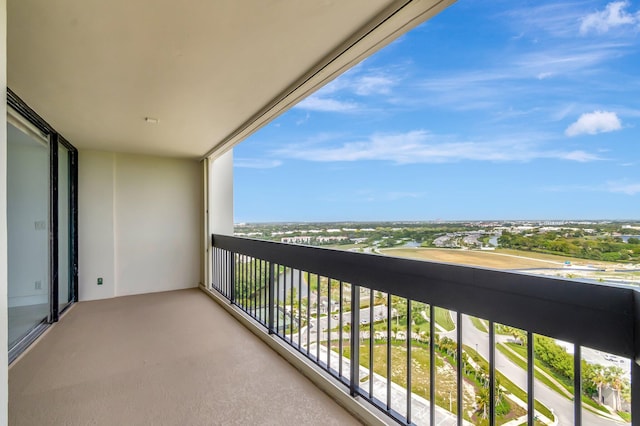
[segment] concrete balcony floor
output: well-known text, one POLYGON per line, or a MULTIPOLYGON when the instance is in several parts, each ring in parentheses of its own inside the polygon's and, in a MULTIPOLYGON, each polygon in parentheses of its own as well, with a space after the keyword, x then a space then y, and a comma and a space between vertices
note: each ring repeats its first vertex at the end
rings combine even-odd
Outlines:
POLYGON ((27 352, 9 368, 9 425, 242 425, 319 424, 359 424, 359 422, 199 289, 192 289, 78 303, 27 352))

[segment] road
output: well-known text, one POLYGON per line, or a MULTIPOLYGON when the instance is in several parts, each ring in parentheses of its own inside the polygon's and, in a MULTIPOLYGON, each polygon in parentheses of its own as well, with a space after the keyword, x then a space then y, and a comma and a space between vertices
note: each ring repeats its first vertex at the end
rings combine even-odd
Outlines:
MULTIPOLYGON (((559 425, 574 425, 573 402, 536 380, 534 387, 535 398, 552 410, 557 417, 559 425)), ((477 329, 473 324, 468 316, 464 315, 462 327, 463 343, 477 350, 485 359, 489 359, 489 343, 488 334, 477 329)), ((496 349, 495 353, 496 359, 496 368, 518 386, 523 389, 527 390, 527 376, 526 371, 514 363, 496 349)), ((583 408, 582 412, 583 424, 597 426, 609 426, 621 424, 613 420, 598 416, 583 408)), ((456 330, 443 334, 456 340, 456 330)), ((496 342, 506 341, 509 337, 496 335, 496 342)))

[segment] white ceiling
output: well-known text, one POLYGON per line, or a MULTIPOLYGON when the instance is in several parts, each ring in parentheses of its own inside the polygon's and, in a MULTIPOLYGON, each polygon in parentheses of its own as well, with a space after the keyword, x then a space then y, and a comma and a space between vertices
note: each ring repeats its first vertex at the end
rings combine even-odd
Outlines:
POLYGON ((308 93, 373 51, 442 8, 453 0, 417 0, 409 7, 399 0, 109 0, 8 0, 8 86, 65 137, 78 148, 200 158, 215 147, 258 127, 308 93), (303 92, 290 93, 304 81, 308 83, 303 92), (382 21, 387 27, 383 33, 373 31, 382 21), (350 48, 349 60, 336 60, 350 48), (158 118, 159 124, 146 123, 145 117, 158 118), (395 13, 402 19, 386 19, 395 13), (309 76, 315 76, 315 83, 309 85, 309 76), (278 102, 288 95, 288 102, 278 102))

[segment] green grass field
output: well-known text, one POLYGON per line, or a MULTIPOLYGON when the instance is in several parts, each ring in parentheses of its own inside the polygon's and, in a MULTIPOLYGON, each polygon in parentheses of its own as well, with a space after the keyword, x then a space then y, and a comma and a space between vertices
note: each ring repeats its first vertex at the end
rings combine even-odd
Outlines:
POLYGON ((438 307, 434 307, 435 315, 435 319, 437 324, 447 331, 451 331, 455 329, 455 325, 452 319, 451 314, 448 310, 438 307))
POLYGON ((486 320, 480 319, 476 317, 470 316, 470 319, 474 326, 479 330, 483 332, 488 333, 488 323, 486 320))
MULTIPOLYGON (((557 376, 554 372, 550 370, 540 361, 537 358, 535 361, 536 367, 543 371, 555 379, 562 385, 565 390, 572 394, 574 393, 573 387, 565 383, 563 379, 557 376)), ((566 397, 568 396, 545 376, 541 374, 536 369, 535 374, 535 378, 543 383, 555 391, 566 397)), ((607 409, 592 399, 585 395, 581 395, 582 402, 587 405, 593 410, 598 410, 605 413, 610 413, 607 409)), ((500 347, 498 343, 498 349, 515 363, 524 369, 527 369, 526 362, 500 347)), ((526 358, 526 347, 511 343, 507 343, 508 346, 520 355, 526 358)))

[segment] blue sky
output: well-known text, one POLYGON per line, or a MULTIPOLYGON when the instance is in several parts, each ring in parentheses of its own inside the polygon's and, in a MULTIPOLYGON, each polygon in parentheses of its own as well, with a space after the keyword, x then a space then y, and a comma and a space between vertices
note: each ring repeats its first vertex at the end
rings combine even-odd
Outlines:
POLYGON ((511 219, 640 219, 640 1, 580 1, 570 2, 495 0, 488 2, 461 0, 439 15, 406 34, 332 82, 238 145, 234 151, 234 214, 236 222, 511 219))

